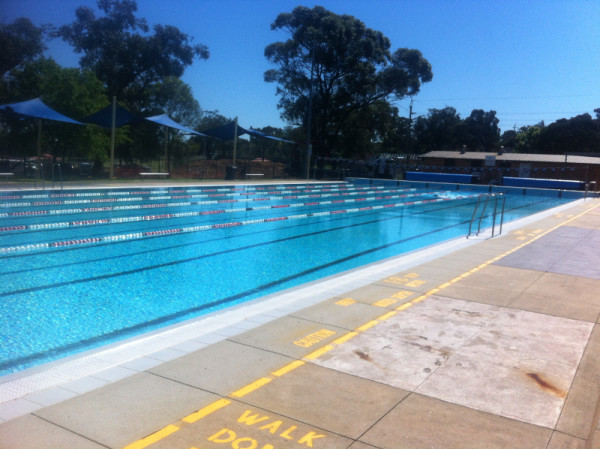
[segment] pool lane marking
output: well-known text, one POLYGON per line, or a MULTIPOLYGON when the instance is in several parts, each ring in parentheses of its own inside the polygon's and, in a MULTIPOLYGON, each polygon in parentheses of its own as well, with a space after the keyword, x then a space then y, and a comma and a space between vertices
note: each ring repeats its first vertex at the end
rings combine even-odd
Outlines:
MULTIPOLYGON (((328 188, 323 184, 315 184, 315 188, 307 185, 290 185, 277 188, 271 188, 267 190, 254 188, 248 189, 195 189, 160 191, 151 191, 131 189, 120 194, 116 192, 91 192, 67 194, 34 195, 8 196, 0 196, 0 200, 30 200, 60 198, 111 197, 119 196, 124 197, 132 195, 145 195, 150 197, 144 200, 191 198, 202 198, 236 196, 283 194, 295 193, 336 192, 342 194, 352 194, 352 192, 371 191, 383 191, 386 186, 358 186, 346 183, 335 188, 328 188), (175 193, 185 193, 185 195, 171 195, 175 193), (201 195, 189 195, 198 193, 201 195)), ((16 203, 0 203, 0 207, 18 207, 34 205, 47 205, 67 204, 90 203, 121 201, 135 201, 129 198, 111 198, 107 199, 75 200, 59 200, 16 203)), ((415 188, 400 189, 404 191, 413 190, 418 190, 415 188)))
MULTIPOLYGON (((303 360, 296 360, 275 371, 271 372, 272 376, 280 377, 305 364, 304 360, 313 360, 334 349, 352 338, 384 321, 389 318, 389 311, 379 317, 360 326, 354 331, 349 332, 333 341, 332 344, 327 344, 303 357, 303 360)), ((532 238, 512 249, 505 252, 501 255, 481 264, 468 272, 470 274, 478 271, 492 264, 494 260, 498 260, 533 242, 564 225, 597 208, 596 205, 532 238)), ((171 424, 158 431, 125 447, 125 449, 143 449, 152 444, 167 437, 180 429, 178 426, 171 424)), ((184 422, 192 423, 232 403, 228 399, 222 398, 183 419, 184 422), (198 419, 189 418, 196 415, 198 419)), ((235 391, 229 397, 242 397, 273 381, 273 377, 263 377, 235 391)), ((428 292, 394 309, 396 311, 406 310, 413 305, 429 297, 428 292)), ((452 281, 463 279, 461 274, 452 281)), ((437 287, 431 290, 439 291, 443 287, 437 287)))
MULTIPOLYGON (((46 231, 60 229, 86 227, 103 225, 120 224, 176 219, 254 211, 265 211, 284 208, 296 208, 309 207, 342 203, 355 203, 404 198, 436 194, 438 192, 425 192, 421 193, 381 196, 374 196, 356 199, 332 200, 252 207, 185 212, 112 218, 108 219, 94 219, 47 223, 39 223, 27 225, 17 225, 0 227, 0 232, 29 231, 46 231)), ((197 206, 217 204, 223 201, 201 201, 199 202, 185 202, 103 208, 103 211, 131 210, 151 208, 197 206)), ((40 215, 54 216, 58 214, 96 212, 98 211, 91 209, 67 209, 65 213, 60 210, 22 212, 0 214, 0 217, 22 217, 40 215)), ((277 198, 265 198, 262 200, 277 200, 277 198)), ((231 200, 238 202, 246 200, 231 200)))
MULTIPOLYGON (((119 192, 112 191, 104 192, 93 192, 95 191, 73 193, 51 194, 19 195, 0 196, 0 200, 46 199, 53 198, 76 198, 110 196, 149 195, 159 195, 163 196, 175 193, 214 193, 211 195, 202 195, 202 197, 257 195, 262 195, 274 193, 315 192, 315 191, 336 192, 360 191, 365 190, 369 191, 382 190, 386 186, 362 186, 344 182, 337 184, 290 184, 274 186, 267 186, 266 188, 250 187, 240 188, 236 187, 232 188, 221 188, 217 189, 213 188, 193 188, 178 190, 169 189, 164 191, 158 190, 138 190, 134 188, 119 192)), ((402 190, 416 190, 416 188, 408 188, 402 190)), ((191 195, 186 195, 182 197, 187 197, 191 195)))
POLYGON ((160 230, 111 235, 54 242, 41 243, 0 248, 0 254, 9 254, 42 250, 61 247, 77 247, 90 244, 109 243, 138 240, 153 237, 191 233, 265 223, 284 220, 293 220, 342 214, 346 214, 391 208, 398 208, 413 205, 427 204, 475 198, 480 195, 466 195, 453 198, 439 198, 407 202, 393 203, 355 208, 276 217, 237 221, 206 225, 190 226, 160 230))
MULTIPOLYGON (((5 218, 10 217, 51 216, 104 211, 119 211, 205 205, 240 203, 253 203, 267 201, 277 201, 295 199, 307 199, 326 198, 344 196, 362 196, 357 198, 327 200, 324 204, 332 203, 362 201, 370 199, 387 199, 395 197, 411 197, 439 193, 434 191, 428 192, 417 192, 416 188, 405 189, 376 190, 345 192, 333 192, 305 195, 277 196, 246 198, 220 199, 211 199, 200 201, 193 201, 139 204, 134 204, 119 206, 104 206, 63 209, 54 209, 27 211, 7 212, 0 213, 0 217, 5 218), (402 192, 402 195, 392 195, 381 197, 367 196, 402 192)), ((117 202, 130 202, 210 198, 216 195, 186 195, 184 196, 166 196, 145 198, 141 197, 106 199, 102 200, 81 200, 0 204, 0 208, 34 207, 50 205, 61 206, 67 206, 83 204, 88 205, 93 205, 117 202)), ((313 204, 297 203, 292 205, 296 207, 313 204)), ((248 208, 257 210, 271 208, 272 207, 262 207, 248 208)), ((283 207, 291 207, 283 203, 272 208, 283 207)))

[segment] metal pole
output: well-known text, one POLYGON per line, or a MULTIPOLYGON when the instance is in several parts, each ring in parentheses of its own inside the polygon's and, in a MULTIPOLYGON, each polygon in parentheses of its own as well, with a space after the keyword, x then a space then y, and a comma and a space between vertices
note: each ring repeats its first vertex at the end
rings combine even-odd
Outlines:
POLYGON ((38 126, 37 145, 37 152, 38 162, 42 161, 41 160, 41 135, 42 124, 41 119, 38 119, 38 126))
POLYGON ((236 117, 235 120, 234 134, 233 153, 233 159, 232 166, 235 167, 236 161, 237 146, 238 126, 238 117, 236 117))
POLYGON ((168 150, 168 140, 169 132, 168 127, 165 126, 165 144, 164 148, 165 154, 164 152, 165 162, 165 169, 164 171, 168 173, 170 168, 168 150))
POLYGON ((115 138, 116 116, 116 96, 112 96, 112 108, 111 127, 111 131, 110 154, 110 163, 109 176, 110 180, 114 180, 114 156, 115 138))
POLYGON ((315 61, 315 44, 313 41, 312 54, 311 66, 310 79, 310 85, 309 102, 307 114, 307 150, 306 173, 306 179, 309 180, 310 161, 312 152, 311 135, 312 108, 313 92, 314 65, 315 61))

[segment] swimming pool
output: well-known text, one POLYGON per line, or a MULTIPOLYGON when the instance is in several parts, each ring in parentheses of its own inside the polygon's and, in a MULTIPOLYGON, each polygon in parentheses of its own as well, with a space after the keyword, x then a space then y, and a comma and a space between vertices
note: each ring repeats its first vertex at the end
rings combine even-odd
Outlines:
MULTIPOLYGON (((399 183, 357 183, 292 185, 195 187, 14 192, 0 192, 0 275, 1 319, 0 376, 162 327, 399 254, 465 235, 481 188, 399 183)), ((507 192, 505 222, 574 200, 550 191, 529 191, 525 196, 521 189, 507 192)))

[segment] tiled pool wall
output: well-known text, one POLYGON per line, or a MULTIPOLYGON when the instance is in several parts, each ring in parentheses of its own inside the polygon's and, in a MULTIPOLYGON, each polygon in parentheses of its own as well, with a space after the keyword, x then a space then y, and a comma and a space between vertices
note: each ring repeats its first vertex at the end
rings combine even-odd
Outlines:
POLYGON ((432 189, 454 190, 466 192, 478 192, 483 194, 490 193, 502 193, 514 195, 531 195, 562 198, 567 199, 581 199, 586 197, 586 192, 579 190, 565 190, 516 187, 492 185, 465 184, 417 181, 365 178, 346 178, 346 182, 358 185, 382 185, 392 187, 419 188, 432 189))

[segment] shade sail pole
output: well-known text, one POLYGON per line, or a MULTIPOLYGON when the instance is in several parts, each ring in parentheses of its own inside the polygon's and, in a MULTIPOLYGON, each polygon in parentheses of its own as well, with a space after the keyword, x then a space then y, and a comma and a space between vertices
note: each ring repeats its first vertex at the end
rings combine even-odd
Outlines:
POLYGON ((112 107, 111 130, 110 154, 110 177, 109 175, 110 180, 114 179, 114 156, 115 138, 116 116, 116 96, 112 96, 112 107))
POLYGON ((41 154, 41 147, 42 127, 42 123, 41 119, 38 119, 37 122, 38 127, 37 142, 37 155, 38 159, 40 158, 41 154))
POLYGON ((169 128, 165 126, 165 143, 164 148, 165 168, 165 172, 169 173, 170 169, 169 159, 168 148, 169 128))
POLYGON ((233 155, 233 161, 232 166, 235 167, 236 161, 237 144, 238 128, 238 119, 236 116, 235 120, 234 133, 233 155))

